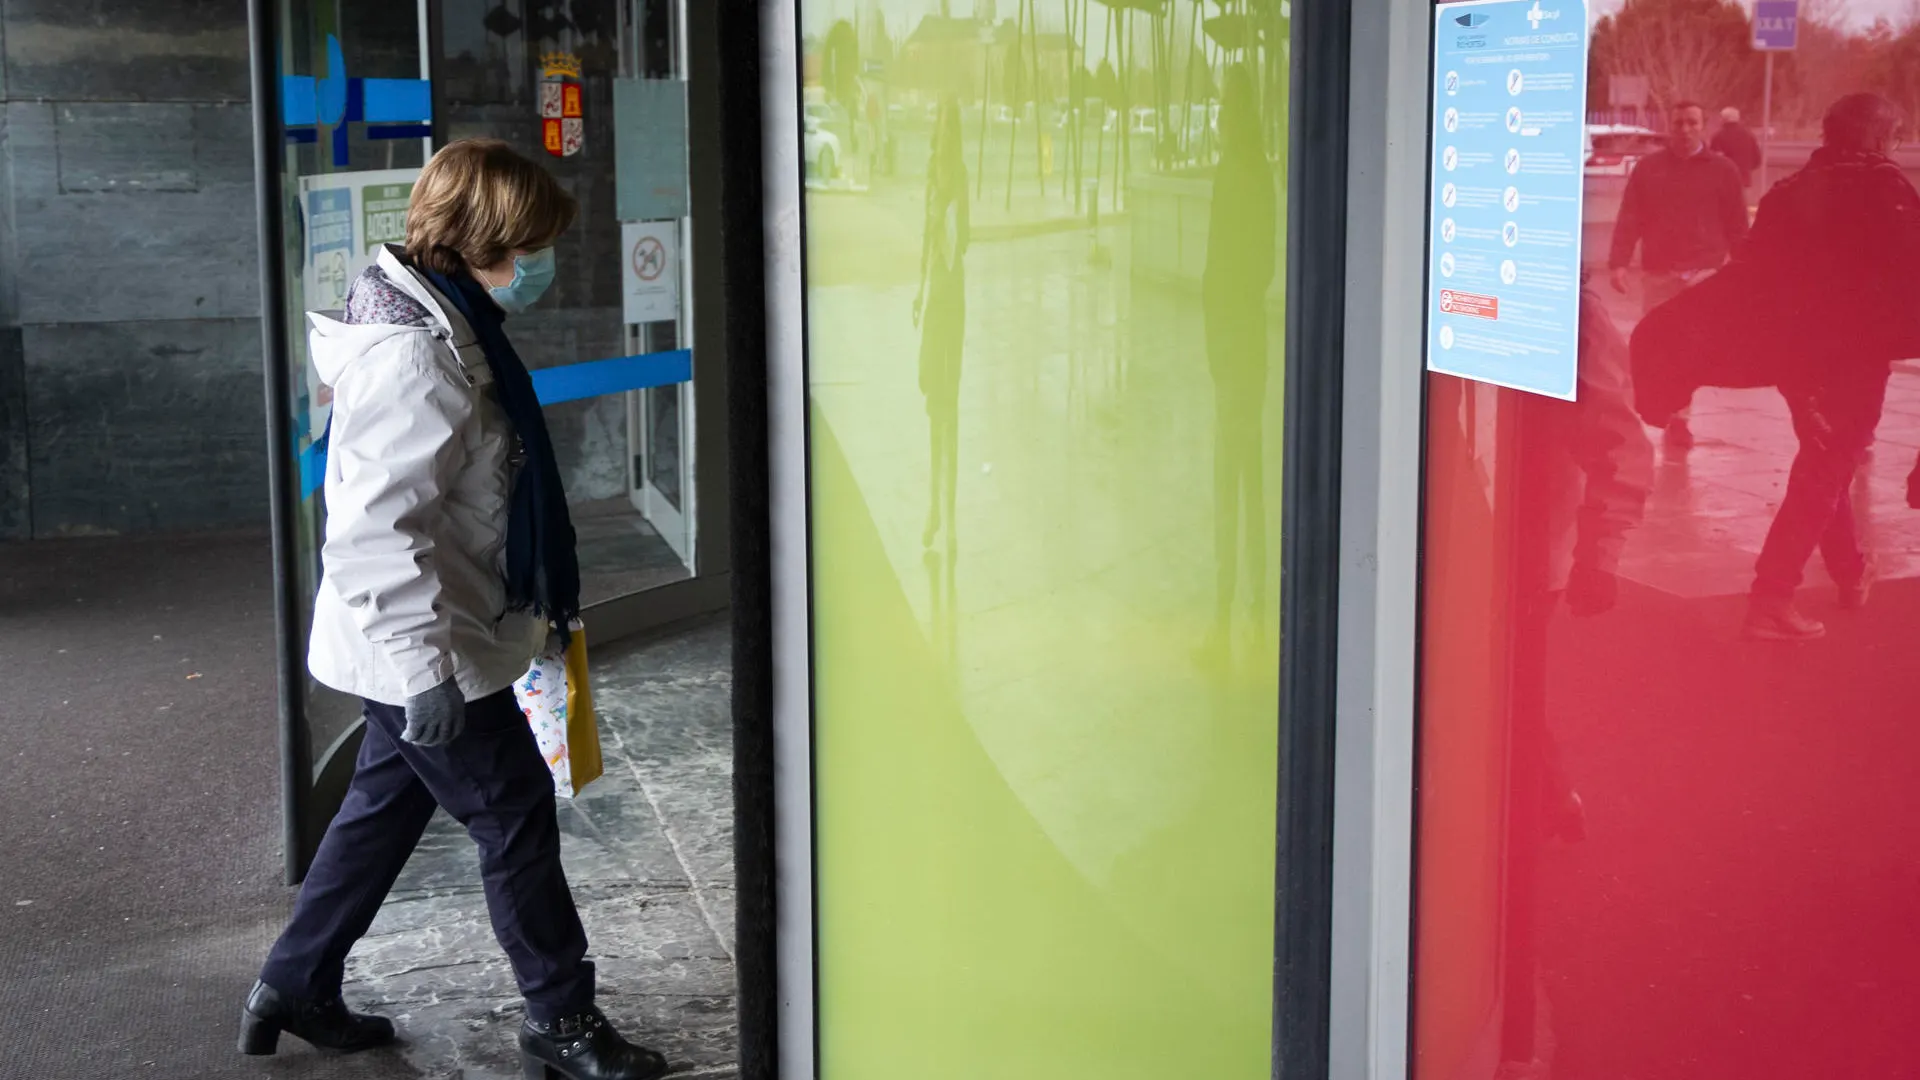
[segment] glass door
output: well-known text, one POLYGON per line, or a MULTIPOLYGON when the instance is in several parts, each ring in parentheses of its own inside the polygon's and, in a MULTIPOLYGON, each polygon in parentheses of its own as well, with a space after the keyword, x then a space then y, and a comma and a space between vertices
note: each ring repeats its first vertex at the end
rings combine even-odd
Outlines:
MULTIPOLYGON (((288 870, 296 878, 345 789, 358 739, 361 704, 307 679, 305 657, 326 514, 323 482, 331 393, 307 363, 306 312, 338 309, 350 282, 389 244, 403 240, 412 184, 435 144, 467 137, 500 138, 550 170, 581 204, 580 220, 556 244, 557 282, 538 306, 513 318, 508 327, 542 397, 578 532, 584 603, 594 624, 621 633, 646 623, 631 597, 690 579, 694 535, 691 397, 692 362, 680 324, 690 306, 675 299, 666 317, 625 318, 623 292, 632 273, 623 228, 654 216, 675 222, 670 240, 685 235, 685 83, 636 114, 622 107, 638 57, 652 48, 642 32, 655 16, 638 0, 576 0, 561 18, 547 4, 435 0, 399 5, 371 0, 271 0, 271 79, 270 169, 259 181, 278 207, 280 236, 269 238, 280 278, 268 292, 281 339, 272 350, 287 456, 297 467, 277 497, 286 589, 282 622, 290 827, 288 870), (670 213, 628 212, 628 187, 635 181, 670 213), (657 403, 647 415, 635 416, 629 398, 657 403)), ((647 267, 685 296, 686 244, 674 244, 647 267)), ((689 615, 712 609, 710 600, 681 600, 689 615)))
MULTIPOLYGON (((637 354, 660 355, 691 348, 690 220, 686 215, 683 176, 672 175, 672 159, 658 150, 663 144, 685 145, 687 61, 683 0, 626 0, 629 32, 623 50, 624 83, 616 102, 623 136, 635 152, 622 154, 618 161, 628 339, 637 354)), ((695 572, 696 537, 693 384, 689 381, 639 390, 627 399, 630 472, 628 497, 631 504, 690 571, 695 572)))
POLYGON ((630 400, 629 431, 634 439, 634 469, 630 498, 632 503, 684 563, 693 571, 696 518, 690 505, 694 494, 691 426, 693 419, 690 399, 694 388, 689 383, 636 392, 630 400))
POLYGON ((291 532, 283 574, 293 580, 282 632, 290 636, 291 738, 287 743, 290 815, 296 820, 287 855, 289 875, 297 878, 344 791, 359 728, 360 703, 308 679, 304 663, 326 513, 321 484, 331 395, 308 361, 305 311, 339 309, 348 282, 375 259, 382 244, 401 239, 412 182, 429 151, 432 111, 423 40, 427 3, 395 4, 366 0, 277 0, 277 179, 281 208, 281 247, 287 453, 297 464, 290 489, 282 494, 291 532))

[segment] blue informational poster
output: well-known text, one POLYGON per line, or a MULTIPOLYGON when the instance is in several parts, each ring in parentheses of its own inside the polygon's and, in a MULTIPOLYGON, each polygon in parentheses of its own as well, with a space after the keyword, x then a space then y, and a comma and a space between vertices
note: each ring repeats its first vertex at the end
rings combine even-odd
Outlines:
POLYGON ((1589 34, 1584 0, 1470 0, 1436 6, 1431 127, 1427 367, 1435 371, 1571 401, 1577 382, 1585 112, 1589 34))
POLYGON ((325 188, 309 191, 306 230, 308 246, 308 306, 317 310, 332 310, 343 305, 354 248, 354 219, 351 190, 344 188, 325 188))

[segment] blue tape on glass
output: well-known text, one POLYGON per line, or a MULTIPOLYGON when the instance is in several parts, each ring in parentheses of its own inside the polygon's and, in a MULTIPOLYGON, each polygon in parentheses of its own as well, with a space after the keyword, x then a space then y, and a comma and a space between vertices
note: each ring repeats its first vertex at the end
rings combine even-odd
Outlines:
POLYGON ((323 434, 320 438, 298 454, 298 463, 301 502, 305 500, 324 484, 328 442, 327 435, 323 434))
POLYGON ((549 405, 627 391, 691 381, 691 351, 682 349, 572 364, 538 370, 531 373, 541 404, 549 405))
POLYGON ((367 78, 362 80, 363 96, 363 119, 369 123, 423 122, 432 119, 431 85, 424 80, 388 79, 367 78))
POLYGON ((282 76, 282 100, 283 122, 289 128, 310 126, 320 123, 317 80, 311 76, 282 76))
MULTIPOLYGON (((688 382, 692 378, 690 350, 682 349, 564 365, 532 372, 536 392, 543 406, 654 387, 688 382)), ((298 455, 300 498, 306 500, 324 483, 328 437, 324 435, 298 455)))

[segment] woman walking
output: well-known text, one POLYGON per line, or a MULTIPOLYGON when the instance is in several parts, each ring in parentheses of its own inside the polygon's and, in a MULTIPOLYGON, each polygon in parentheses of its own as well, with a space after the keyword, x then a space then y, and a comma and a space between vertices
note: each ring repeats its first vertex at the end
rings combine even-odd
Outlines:
POLYGON ((328 515, 309 656, 309 669, 320 683, 365 700, 366 730, 350 791, 321 843, 287 928, 275 945, 242 1013, 241 1051, 272 1054, 283 1031, 330 1050, 359 1051, 394 1039, 389 1020, 349 1012, 340 997, 346 955, 367 929, 438 806, 462 823, 478 845, 491 921, 527 1004, 519 1044, 529 1080, 651 1080, 667 1071, 662 1056, 622 1040, 595 1007, 594 967, 561 863, 553 782, 511 690, 555 626, 566 627, 580 605, 575 539, 550 439, 530 377, 503 330, 504 319, 535 302, 554 277, 553 244, 577 214, 575 201, 541 168, 496 140, 462 140, 443 148, 423 170, 412 194, 404 246, 388 246, 349 289, 344 322, 313 314, 312 361, 334 394, 325 482, 328 515))

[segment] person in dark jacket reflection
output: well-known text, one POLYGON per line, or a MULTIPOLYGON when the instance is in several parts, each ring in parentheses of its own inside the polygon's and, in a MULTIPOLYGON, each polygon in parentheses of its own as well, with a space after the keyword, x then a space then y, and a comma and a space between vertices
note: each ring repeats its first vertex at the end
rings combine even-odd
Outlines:
POLYGON ((957 490, 957 418, 966 314, 964 257, 969 243, 970 207, 958 100, 950 96, 940 102, 929 162, 923 220, 923 239, 918 288, 913 304, 913 320, 921 331, 918 378, 930 424, 930 502, 922 545, 931 550, 944 522, 950 552, 954 547, 953 519, 957 490))
POLYGON ((1750 261, 1781 327, 1777 346, 1793 358, 1780 382, 1799 444, 1785 492, 1756 564, 1744 634, 1751 639, 1795 641, 1821 637, 1826 627, 1798 610, 1794 601, 1807 561, 1818 546, 1843 610, 1864 606, 1874 581, 1874 569, 1857 533, 1850 489, 1880 422, 1893 361, 1920 353, 1920 194, 1891 156, 1906 123, 1898 107, 1878 95, 1862 93, 1840 99, 1823 120, 1823 142, 1803 169, 1779 183, 1762 199, 1742 261, 1750 261))
MULTIPOLYGON (((1609 252, 1610 281, 1615 292, 1625 293, 1636 248, 1641 252, 1643 313, 1652 311, 1721 268, 1748 232, 1748 207, 1738 166, 1705 144, 1705 110, 1697 103, 1682 101, 1671 107, 1668 147, 1644 158, 1632 170, 1620 203, 1609 252)), ((1683 409, 1671 420, 1666 432, 1667 446, 1682 452, 1692 447, 1694 440, 1687 412, 1683 409)))
POLYGON ((1216 660, 1231 647, 1231 611, 1238 579, 1236 547, 1244 517, 1247 575, 1254 606, 1254 625, 1261 625, 1266 597, 1266 518, 1263 470, 1263 421, 1268 371, 1268 317, 1265 299, 1275 271, 1276 210, 1273 169, 1267 158, 1253 75, 1245 66, 1228 71, 1219 120, 1223 146, 1212 188, 1206 259, 1202 279, 1203 318, 1208 365, 1215 391, 1214 481, 1214 530, 1217 586, 1215 620, 1203 653, 1216 660))
POLYGON ((1710 143, 1710 149, 1731 161, 1740 171, 1743 190, 1752 186, 1754 172, 1761 165, 1762 152, 1757 139, 1742 121, 1739 109, 1730 106, 1721 110, 1722 124, 1710 143))

